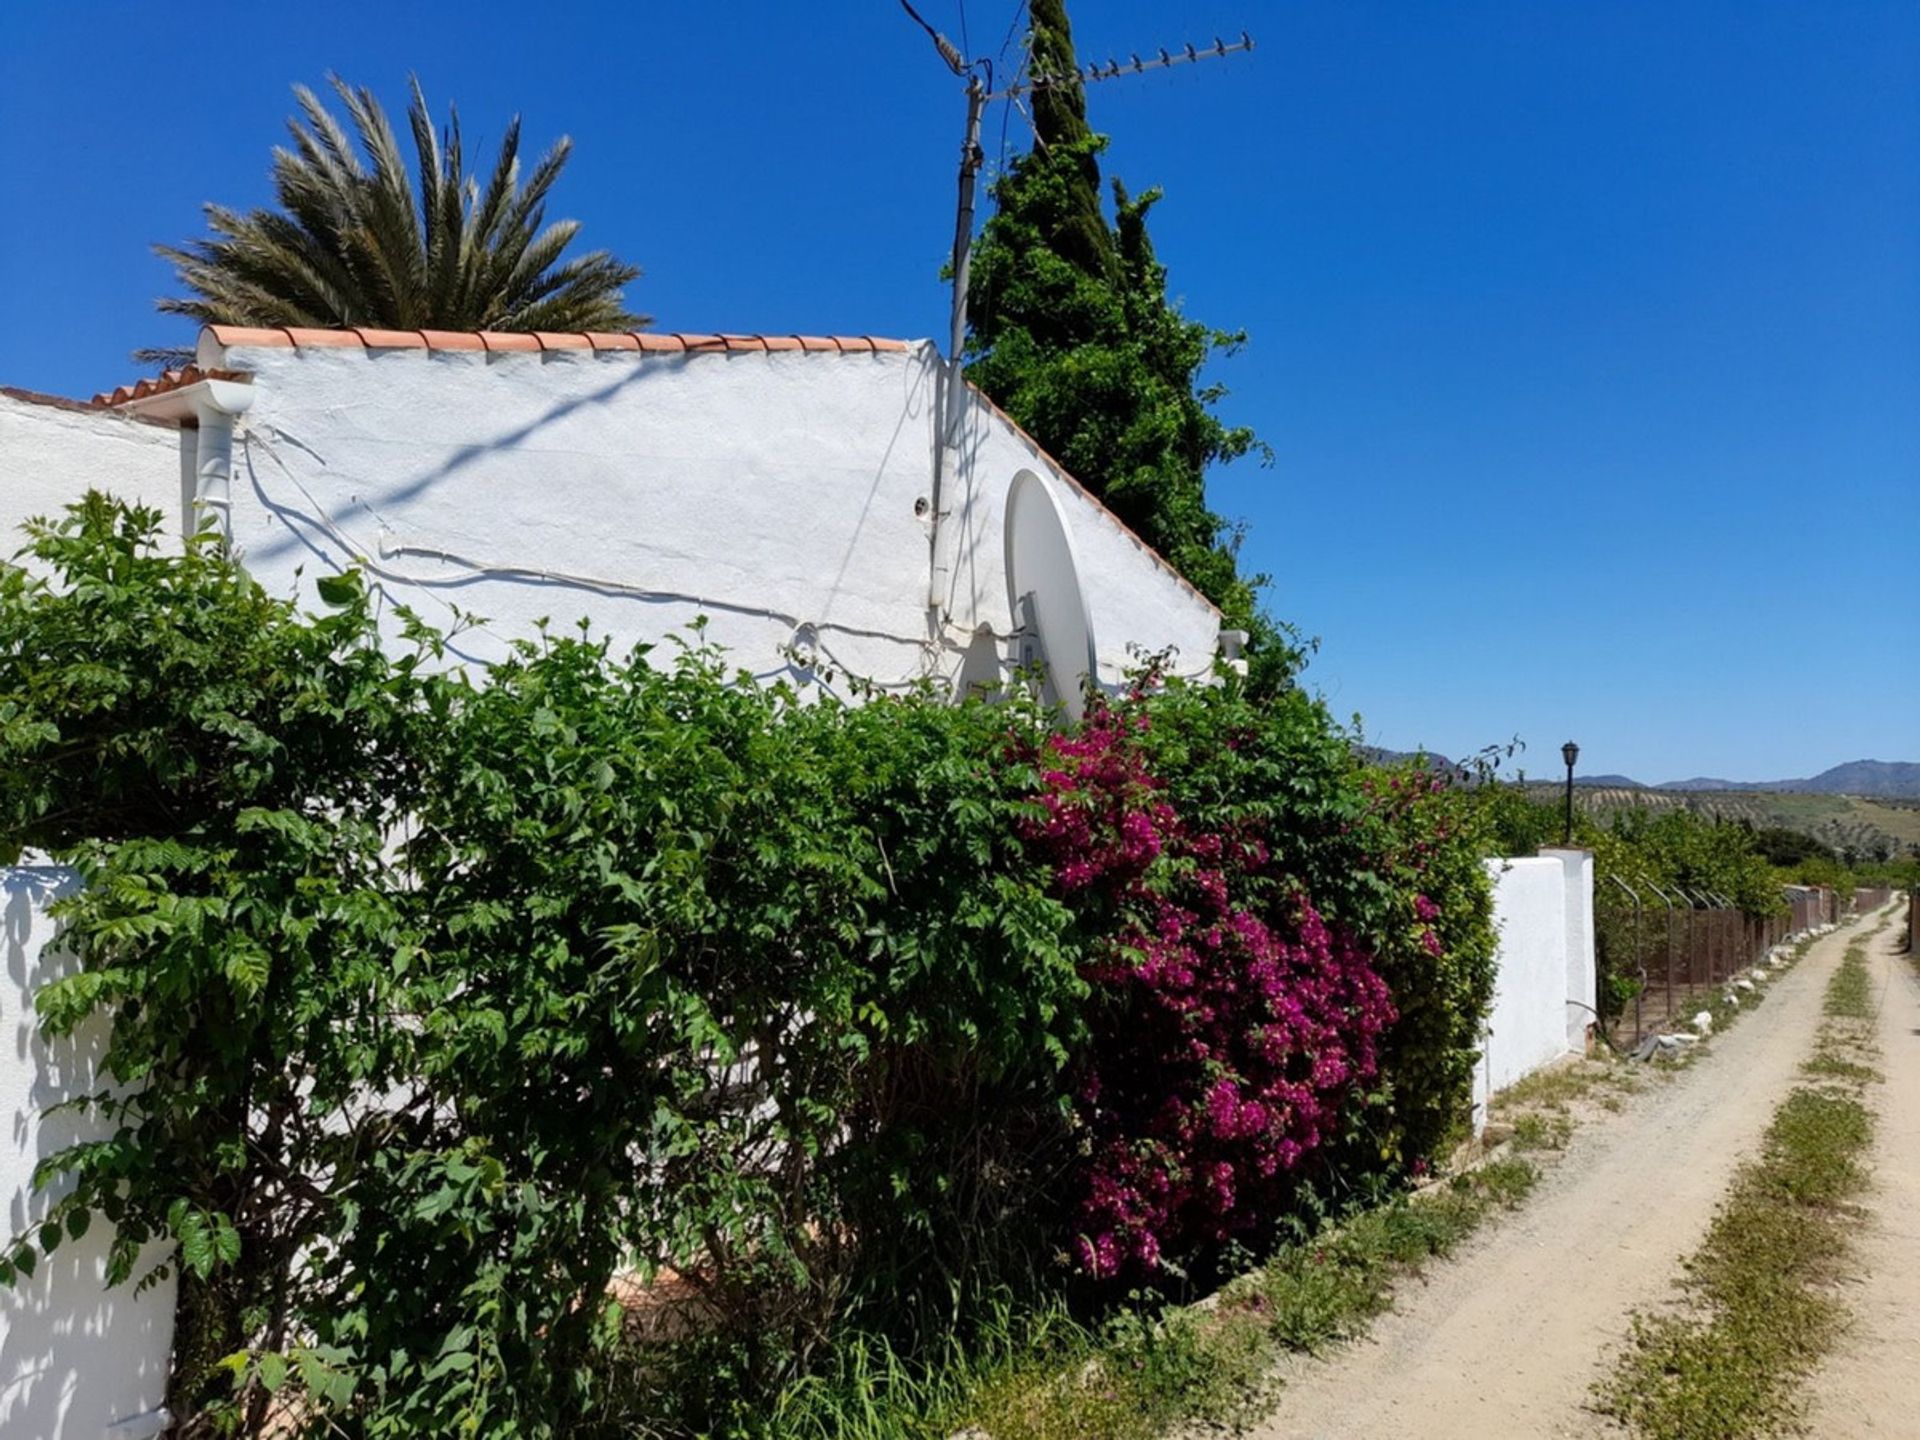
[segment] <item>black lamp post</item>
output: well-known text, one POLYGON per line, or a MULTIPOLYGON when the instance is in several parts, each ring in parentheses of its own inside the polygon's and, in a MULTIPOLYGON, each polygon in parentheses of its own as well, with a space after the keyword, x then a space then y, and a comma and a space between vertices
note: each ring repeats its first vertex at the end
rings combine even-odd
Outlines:
POLYGON ((1567 770, 1565 797, 1565 844, 1571 846, 1573 839, 1574 769, 1579 753, 1579 746, 1574 742, 1568 741, 1560 748, 1567 770))

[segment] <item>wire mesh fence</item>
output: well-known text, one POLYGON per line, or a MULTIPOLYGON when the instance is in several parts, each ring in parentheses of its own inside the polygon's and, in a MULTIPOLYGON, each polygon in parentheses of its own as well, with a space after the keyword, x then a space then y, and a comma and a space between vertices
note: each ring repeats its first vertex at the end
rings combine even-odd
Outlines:
POLYGON ((1605 876, 1595 894, 1595 939, 1602 1021, 1613 1044, 1628 1049, 1649 1034, 1683 1029, 1714 991, 1766 957, 1770 949, 1792 935, 1839 917, 1832 891, 1813 892, 1804 904, 1789 903, 1761 918, 1746 913, 1723 896, 1710 892, 1605 876))

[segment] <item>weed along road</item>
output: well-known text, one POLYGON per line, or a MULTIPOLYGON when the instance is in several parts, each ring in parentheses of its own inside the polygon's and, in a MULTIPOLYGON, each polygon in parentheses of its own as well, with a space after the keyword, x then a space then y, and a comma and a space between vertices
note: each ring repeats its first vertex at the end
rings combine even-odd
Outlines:
POLYGON ((1810 1383, 1809 1432, 1826 1440, 1920 1434, 1920 1300, 1920 967, 1903 949, 1902 925, 1897 922, 1870 940, 1867 953, 1877 1007, 1878 1060, 1885 1083, 1870 1088, 1870 1102, 1877 1112, 1872 1181, 1864 1202, 1867 1222, 1858 1230, 1854 1282, 1841 1288, 1854 1319, 1825 1367, 1810 1383))
MULTIPOLYGON (((1670 1302, 1683 1259, 1698 1247, 1739 1163, 1753 1156, 1777 1107, 1791 1090, 1821 1028, 1823 992, 1849 941, 1878 921, 1880 913, 1822 938, 1694 1062, 1667 1079, 1649 1077, 1615 1109, 1585 1106, 1563 1157, 1548 1167, 1535 1197, 1420 1280, 1401 1285, 1393 1312, 1376 1323, 1368 1337, 1318 1357, 1284 1361, 1279 1409, 1254 1435, 1271 1440, 1357 1440, 1387 1434, 1502 1440, 1506 1437, 1597 1436, 1621 1432, 1590 1408, 1593 1386, 1620 1350, 1634 1313, 1670 1302)), ((1904 1308, 1901 1348, 1885 1365, 1911 1374, 1915 1315, 1916 1171, 1909 1168, 1896 1195, 1891 1178, 1883 1200, 1900 1211, 1881 1237, 1908 1257, 1886 1282, 1885 1304, 1904 1308)), ((1920 1078, 1920 1017, 1909 1002, 1884 1039, 1890 1069, 1896 1043, 1907 1047, 1908 1151, 1920 1078)), ((1873 941, 1876 967, 1897 963, 1884 958, 1891 928, 1873 941)), ((1862 1429, 1861 1434, 1914 1434, 1914 1429, 1862 1429)), ((1891 1074, 1885 1104, 1901 1106, 1891 1074)))

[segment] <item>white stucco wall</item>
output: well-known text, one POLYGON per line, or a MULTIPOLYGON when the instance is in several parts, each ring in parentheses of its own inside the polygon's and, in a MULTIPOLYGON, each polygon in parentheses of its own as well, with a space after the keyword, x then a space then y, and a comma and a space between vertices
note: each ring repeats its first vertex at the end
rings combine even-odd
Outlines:
POLYGON ((1597 1021, 1597 971, 1593 903, 1595 874, 1592 852, 1583 849, 1548 847, 1541 854, 1560 863, 1563 870, 1563 894, 1566 971, 1565 1012, 1566 1041, 1570 1049, 1584 1054, 1588 1029, 1597 1021))
MULTIPOLYGON (((110 1228, 97 1221, 82 1239, 64 1244, 15 1289, 0 1289, 0 1435, 10 1440, 128 1440, 159 1433, 172 1335, 175 1286, 169 1279, 136 1296, 130 1283, 110 1290, 103 1284, 110 1228)), ((25 865, 0 870, 0 924, 4 924, 5 980, 0 985, 0 1107, 9 1119, 0 1148, 0 1194, 9 1238, 44 1218, 52 1195, 32 1190, 32 1172, 40 1159, 76 1141, 103 1133, 97 1119, 69 1112, 42 1118, 49 1105, 100 1088, 96 1073, 107 1033, 102 1025, 90 1025, 69 1039, 48 1046, 39 1036, 30 998, 35 988, 73 962, 58 947, 47 907, 76 883, 73 872, 58 867, 25 865)))
POLYGON ((308 591, 317 576, 358 560, 375 575, 386 598, 447 626, 455 608, 486 620, 459 642, 463 658, 490 662, 544 617, 563 628, 584 617, 619 648, 678 635, 700 613, 732 663, 763 677, 798 676, 781 652, 796 642, 828 669, 896 686, 929 675, 951 679, 983 623, 1011 655, 1001 529, 1002 499, 1020 468, 1048 475, 1070 521, 1095 622, 1102 679, 1118 681, 1136 648, 1177 648, 1180 669, 1204 669, 1217 646, 1218 615, 1088 497, 1057 474, 991 406, 972 404, 959 478, 944 497, 954 558, 950 624, 935 628, 928 614, 937 352, 920 344, 903 352, 543 353, 236 347, 202 355, 203 361, 252 372, 255 397, 236 449, 232 535, 248 567, 277 593, 308 591))
POLYGON ((1592 857, 1585 851, 1552 851, 1536 857, 1491 860, 1486 863, 1494 884, 1494 920, 1499 939, 1494 996, 1474 1085, 1474 1123, 1476 1131, 1484 1124, 1488 1097, 1569 1053, 1582 1053, 1595 987, 1592 916, 1592 857))
POLYGON ((87 411, 0 393, 0 555, 11 557, 25 541, 19 526, 36 515, 52 518, 89 489, 98 489, 159 509, 167 518, 168 532, 178 531, 182 506, 182 481, 179 434, 173 427, 106 411, 87 411))
POLYGON ((958 624, 1004 626, 1009 620, 1001 536, 1009 483, 1017 471, 1028 468, 1054 481, 1054 491, 1068 518, 1097 639, 1101 681, 1114 685, 1138 662, 1133 646, 1148 651, 1173 650, 1175 672, 1201 675, 1210 668, 1218 643, 1219 615, 1172 570, 1156 561, 1137 538, 977 393, 969 393, 966 445, 961 456, 962 503, 955 507, 955 554, 947 600, 958 624))

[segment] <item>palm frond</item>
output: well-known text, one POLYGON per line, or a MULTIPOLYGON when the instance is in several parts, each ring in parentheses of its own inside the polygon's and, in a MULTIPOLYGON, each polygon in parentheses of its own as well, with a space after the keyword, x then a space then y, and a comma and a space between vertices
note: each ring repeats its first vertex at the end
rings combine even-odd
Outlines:
POLYGON ((294 86, 296 113, 287 123, 291 143, 273 151, 274 207, 244 213, 207 205, 208 236, 179 246, 155 245, 187 294, 157 300, 158 310, 208 323, 461 329, 632 329, 648 323, 625 308, 624 289, 642 272, 604 251, 567 256, 581 226, 574 219, 546 221, 546 203, 571 153, 572 140, 562 137, 521 180, 519 116, 510 121, 485 179, 466 169, 457 110, 450 107, 445 131, 437 131, 418 77, 409 77, 410 166, 384 110, 371 91, 330 74, 329 83, 345 114, 345 124, 308 86, 294 86))

